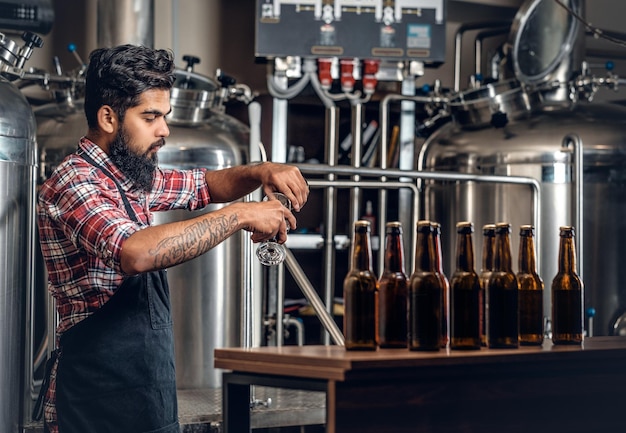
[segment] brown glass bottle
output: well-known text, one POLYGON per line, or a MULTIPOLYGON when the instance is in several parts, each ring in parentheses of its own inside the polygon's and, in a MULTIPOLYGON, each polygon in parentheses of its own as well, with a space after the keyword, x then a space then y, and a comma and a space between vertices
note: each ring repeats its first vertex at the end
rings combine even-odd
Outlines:
POLYGON ((372 253, 370 237, 370 221, 359 220, 354 223, 353 238, 351 249, 351 266, 343 282, 344 296, 344 314, 343 329, 345 340, 345 349, 350 350, 376 350, 377 346, 376 340, 377 318, 377 279, 372 269, 372 253))
POLYGON ((404 259, 402 224, 398 222, 388 222, 386 225, 384 269, 378 284, 378 332, 377 339, 379 347, 386 348, 407 348, 407 330, 408 316, 407 302, 408 292, 408 278, 405 272, 404 259))
POLYGON ((450 313, 449 298, 450 288, 449 281, 445 275, 443 268, 443 263, 441 241, 441 228, 440 224, 436 222, 432 222, 435 247, 435 258, 436 262, 435 266, 437 274, 442 286, 442 315, 441 338, 441 348, 447 348, 449 344, 450 323, 449 322, 450 313))
POLYGON ((481 345, 486 348, 487 344, 488 314, 489 304, 487 294, 487 285, 493 269, 495 249, 495 224, 485 224, 483 228, 482 266, 481 271, 479 276, 481 288, 481 294, 482 314, 479 320, 480 321, 481 337, 481 345))
POLYGON ((456 268, 450 279, 450 349, 480 349, 481 345, 480 334, 480 311, 482 306, 480 302, 480 294, 481 290, 479 277, 475 270, 473 244, 472 238, 473 226, 472 222, 459 222, 457 225, 456 268))
POLYGON ((558 261, 558 272, 552 282, 552 340, 554 344, 581 344, 583 340, 583 283, 577 275, 574 239, 574 228, 570 226, 562 226, 560 230, 560 239, 558 261))
POLYGON ((518 281, 519 289, 518 299, 519 303, 519 341, 521 345, 542 345, 544 336, 543 322, 543 298, 544 284, 536 270, 536 262, 534 240, 534 227, 530 225, 522 225, 520 228, 520 239, 518 259, 518 272, 516 276, 518 281))
POLYGON ((409 279, 409 321, 408 325, 409 349, 419 351, 439 351, 441 346, 443 301, 443 285, 436 268, 437 262, 435 245, 434 228, 429 221, 418 221, 416 230, 417 234, 414 270, 409 279))
POLYGON ((510 223, 497 223, 495 231, 495 244, 494 267, 487 286, 487 294, 489 305, 488 330, 488 348, 519 348, 519 322, 518 299, 518 285, 516 277, 512 269, 512 264, 510 242, 510 223))

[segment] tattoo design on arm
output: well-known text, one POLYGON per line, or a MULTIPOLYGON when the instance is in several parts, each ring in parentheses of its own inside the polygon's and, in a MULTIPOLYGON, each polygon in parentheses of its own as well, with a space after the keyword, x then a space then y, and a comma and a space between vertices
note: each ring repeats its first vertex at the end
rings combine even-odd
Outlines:
POLYGON ((155 248, 149 251, 149 254, 154 257, 154 265, 157 270, 179 264, 199 256, 203 254, 223 241, 233 234, 238 224, 238 220, 236 214, 229 217, 223 216, 204 219, 193 224, 180 234, 163 239, 155 248))

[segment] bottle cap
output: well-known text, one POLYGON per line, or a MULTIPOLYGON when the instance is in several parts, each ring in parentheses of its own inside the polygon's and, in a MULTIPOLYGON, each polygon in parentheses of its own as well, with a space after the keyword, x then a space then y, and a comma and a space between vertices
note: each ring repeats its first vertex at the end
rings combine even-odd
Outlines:
POLYGON ((417 222, 417 231, 420 232, 424 233, 428 233, 432 231, 432 222, 428 220, 421 220, 417 222))
POLYGON ((493 236, 495 235, 495 231, 496 225, 492 223, 488 223, 490 224, 485 224, 483 227, 483 234, 486 236, 493 236))
POLYGON ((402 232, 402 223, 398 221, 394 221, 390 222, 386 222, 386 233, 402 232))
POLYGON ((370 232, 371 228, 371 224, 370 221, 364 220, 358 220, 354 222, 354 229, 355 231, 364 232, 370 232))
POLYGON ((457 222, 456 226, 457 230, 457 233, 462 234, 473 233, 473 223, 468 221, 463 221, 461 222, 457 222))
POLYGON ((511 227, 509 223, 505 222, 498 222, 500 223, 496 223, 496 228, 495 226, 496 232, 497 233, 510 233, 511 231, 511 227))

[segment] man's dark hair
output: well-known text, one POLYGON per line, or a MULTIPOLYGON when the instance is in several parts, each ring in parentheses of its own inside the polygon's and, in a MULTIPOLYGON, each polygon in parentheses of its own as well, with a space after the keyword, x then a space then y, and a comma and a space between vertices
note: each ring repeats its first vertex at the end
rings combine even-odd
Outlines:
POLYGON ((97 111, 104 105, 110 105, 122 123, 127 109, 139 105, 139 97, 143 92, 153 89, 166 90, 171 89, 175 78, 173 55, 170 51, 131 45, 121 45, 111 48, 102 48, 94 50, 90 55, 86 78, 84 108, 88 125, 90 129, 97 127, 97 111))

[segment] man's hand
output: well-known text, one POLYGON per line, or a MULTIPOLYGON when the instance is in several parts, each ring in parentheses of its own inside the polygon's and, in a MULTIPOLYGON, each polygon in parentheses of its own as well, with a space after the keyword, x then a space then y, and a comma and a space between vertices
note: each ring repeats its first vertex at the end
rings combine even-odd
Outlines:
POLYGON ((268 162, 258 166, 259 173, 264 193, 269 196, 273 192, 282 192, 291 201, 292 207, 296 212, 300 211, 307 201, 309 193, 309 188, 308 184, 297 167, 289 165, 268 162))
POLYGON ((245 207, 245 211, 238 211, 240 217, 245 218, 246 223, 242 229, 252 232, 251 240, 254 242, 260 242, 271 239, 276 238, 277 242, 281 244, 287 240, 287 223, 291 230, 297 228, 295 216, 277 200, 269 200, 261 202, 251 202, 240 204, 245 207))

